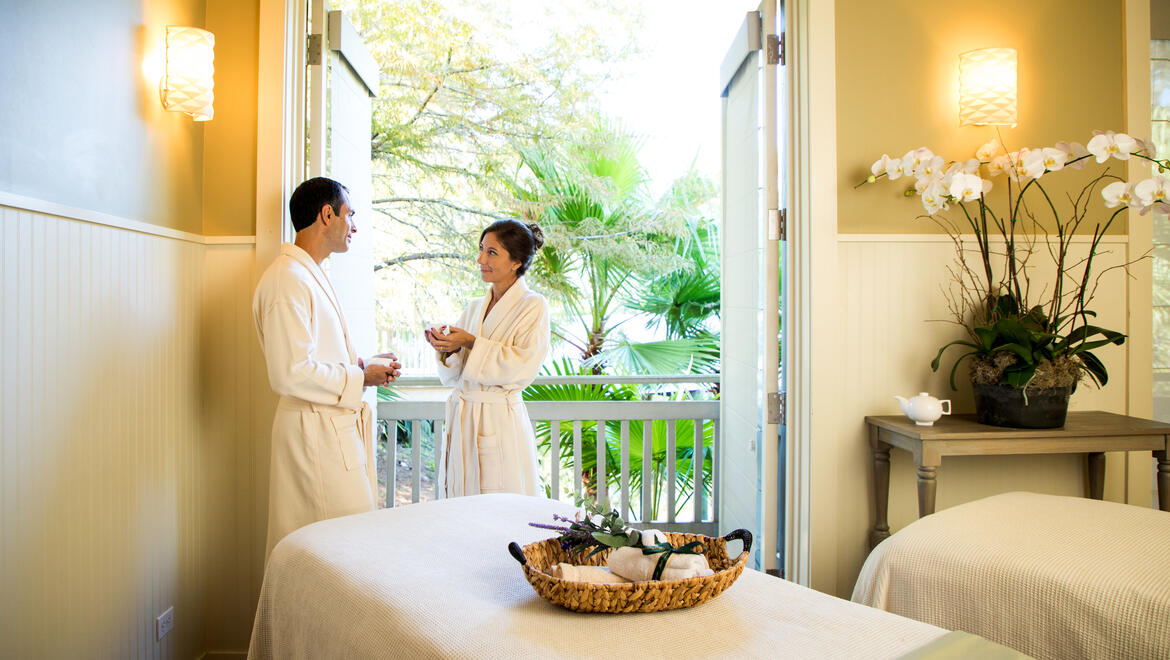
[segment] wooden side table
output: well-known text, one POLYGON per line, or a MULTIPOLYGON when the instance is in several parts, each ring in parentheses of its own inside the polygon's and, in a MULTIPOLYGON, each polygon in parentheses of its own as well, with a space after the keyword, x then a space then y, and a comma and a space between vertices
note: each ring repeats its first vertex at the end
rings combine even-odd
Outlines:
POLYGON ((936 473, 943 456, 1025 454, 1086 453, 1090 498, 1103 499, 1105 464, 1104 451, 1151 451, 1158 462, 1157 481, 1159 509, 1170 512, 1170 424, 1099 411, 1068 412, 1065 427, 1053 429, 1011 429, 975 423, 974 415, 956 415, 942 418, 932 426, 919 426, 904 416, 866 416, 870 443, 874 456, 874 477, 876 520, 869 539, 871 548, 888 536, 889 452, 892 446, 912 452, 917 468, 919 517, 934 513, 937 486, 936 473))

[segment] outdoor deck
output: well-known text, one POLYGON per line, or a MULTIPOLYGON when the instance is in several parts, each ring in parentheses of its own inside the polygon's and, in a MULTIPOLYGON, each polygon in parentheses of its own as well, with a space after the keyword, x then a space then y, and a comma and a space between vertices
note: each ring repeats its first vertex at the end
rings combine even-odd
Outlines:
MULTIPOLYGON (((717 533, 718 485, 719 402, 715 400, 653 400, 649 401, 527 401, 526 405, 539 441, 547 437, 543 453, 538 446, 541 482, 550 496, 566 500, 593 491, 595 483, 607 485, 595 492, 602 505, 616 507, 627 521, 672 530, 713 535, 717 533), (650 461, 635 460, 641 470, 631 470, 631 456, 654 456, 650 461), (585 462, 586 454, 606 456, 607 460, 585 462), (562 457, 556 468, 551 457, 562 457), (606 429, 599 439, 595 429, 606 429)), ((438 480, 432 477, 433 493, 424 493, 423 474, 433 475, 443 459, 443 443, 426 440, 443 436, 445 400, 401 400, 378 402, 378 417, 390 430, 405 421, 411 438, 407 455, 402 455, 396 442, 387 443, 386 458, 378 468, 387 494, 381 506, 396 506, 397 474, 400 461, 409 462, 409 502, 444 497, 438 480)), ((591 385, 624 384, 664 386, 719 383, 717 375, 538 377, 533 385, 591 385)), ((440 388, 438 378, 401 378, 397 384, 399 392, 440 388)))

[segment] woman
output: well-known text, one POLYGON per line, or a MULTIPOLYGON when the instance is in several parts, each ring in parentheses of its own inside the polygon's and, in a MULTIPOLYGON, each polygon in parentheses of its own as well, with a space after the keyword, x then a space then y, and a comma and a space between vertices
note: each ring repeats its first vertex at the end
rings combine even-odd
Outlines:
POLYGON ((548 352, 550 328, 547 302, 544 297, 528 288, 523 277, 543 242, 543 233, 536 224, 526 225, 515 220, 502 220, 489 225, 481 234, 478 262, 483 281, 492 285, 483 298, 469 302, 455 325, 426 329, 426 340, 438 351, 439 373, 442 384, 454 387, 446 407, 445 456, 439 473, 448 497, 505 491, 536 496, 538 487, 535 435, 520 393, 532 382, 548 352))

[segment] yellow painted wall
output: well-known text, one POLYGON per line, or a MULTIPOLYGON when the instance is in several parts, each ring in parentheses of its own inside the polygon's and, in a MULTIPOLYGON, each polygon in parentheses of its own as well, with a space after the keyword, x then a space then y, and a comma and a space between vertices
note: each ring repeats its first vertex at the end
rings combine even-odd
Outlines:
POLYGON ((1170 39, 1170 0, 1150 0, 1150 15, 1151 39, 1160 40, 1170 39))
MULTIPOLYGON (((926 146, 949 160, 970 158, 979 146, 995 136, 994 127, 958 126, 958 55, 966 51, 990 47, 1016 47, 1019 61, 1019 127, 1001 127, 1002 138, 1009 148, 1050 146, 1061 140, 1087 143, 1094 129, 1124 131, 1122 3, 1117 0, 990 0, 978 3, 842 0, 836 2, 838 169, 838 231, 842 233, 934 233, 940 230, 932 221, 915 218, 923 212, 919 201, 900 196, 908 186, 899 181, 852 189, 869 174, 869 165, 884 153, 899 157, 915 147, 926 146)), ((1061 177, 1049 192, 1058 195, 1073 178, 1061 177)))
POLYGON ((273 403, 249 318, 256 246, 250 243, 207 244, 202 235, 248 236, 255 228, 258 2, 223 0, 78 0, 5 4, 0 30, 8 52, 0 83, 0 328, 0 657, 103 657, 194 658, 207 651, 246 649, 262 572, 266 504, 267 438, 273 403), (216 117, 207 124, 161 109, 156 78, 143 73, 143 61, 158 52, 168 23, 206 27, 217 34, 216 117), (161 643, 155 639, 155 616, 173 605, 176 627, 161 643), (25 198, 40 201, 64 214, 21 206, 25 198), (151 225, 186 233, 150 234, 151 225), (103 224, 105 215, 130 229, 103 224))
MULTIPOLYGON (((967 157, 994 134, 994 129, 957 126, 957 54, 980 47, 1011 46, 1020 51, 1020 126, 1001 131, 1009 146, 1044 146, 1063 140, 1087 142, 1093 129, 1127 129, 1125 13, 1141 3, 1096 0, 1011 2, 997 0, 976 4, 836 0, 830 19, 818 14, 819 30, 835 35, 835 98, 821 91, 822 105, 835 107, 835 159, 816 160, 825 170, 810 173, 836 178, 835 213, 819 216, 816 222, 836 223, 834 235, 814 235, 813 260, 836 265, 832 277, 813 282, 814 293, 834 302, 814 310, 813 326, 826 329, 812 345, 812 403, 811 586, 847 598, 867 553, 867 532, 873 522, 871 460, 863 417, 872 414, 899 414, 891 395, 925 391, 954 399, 956 411, 972 410, 969 386, 950 393, 944 375, 930 373, 929 360, 954 331, 930 320, 949 318, 939 290, 953 251, 931 222, 914 217, 922 212, 919 201, 901 196, 906 186, 890 182, 855 190, 873 161, 884 152, 899 156, 913 147, 927 146, 949 158, 967 157)), ((1079 456, 946 458, 938 473, 938 509, 1009 489, 1072 495, 1084 494, 1083 458, 1079 456)), ((1071 408, 1130 412, 1130 396, 1142 396, 1131 377, 1131 348, 1102 349, 1112 379, 1107 389, 1084 388, 1075 395, 1071 408)), ((916 518, 915 473, 909 454, 894 449, 891 462, 890 525, 895 531, 916 518)), ((1129 331, 1136 346, 1149 339, 1131 316, 1132 281, 1107 277, 1099 305, 1102 325, 1129 331)), ((1149 505, 1126 490, 1150 463, 1149 457, 1131 457, 1128 471, 1124 455, 1108 456, 1106 499, 1149 505)), ((1106 242, 1111 264, 1140 254, 1123 230, 1106 242)), ((807 84, 815 92, 825 81, 815 78, 807 84)))
POLYGON ((257 64, 258 51, 259 7, 257 2, 239 2, 232 0, 207 0, 206 29, 216 34, 215 119, 205 125, 203 172, 203 233, 207 235, 255 235, 257 64))
POLYGON ((0 190, 185 231, 200 232, 202 224, 203 128, 181 113, 163 111, 158 97, 158 77, 144 74, 143 60, 154 59, 156 72, 168 24, 202 26, 205 12, 205 0, 67 0, 55 2, 5 2, 0 28, 4 44, 4 64, 0 69, 0 190))

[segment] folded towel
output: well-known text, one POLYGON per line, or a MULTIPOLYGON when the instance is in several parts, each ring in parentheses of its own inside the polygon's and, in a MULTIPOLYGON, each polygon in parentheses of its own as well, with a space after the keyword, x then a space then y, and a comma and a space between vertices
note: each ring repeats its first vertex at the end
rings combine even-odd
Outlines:
POLYGON ((663 532, 653 529, 649 529, 647 530, 639 530, 640 534, 640 544, 645 547, 656 545, 665 542, 670 542, 663 532))
POLYGON ((563 562, 549 568, 548 572, 553 576, 565 580, 603 584, 610 583, 629 583, 627 579, 611 572, 608 568, 596 566, 584 566, 574 565, 563 562))
MULTIPOLYGON (((633 581, 646 581, 651 580, 657 563, 661 555, 657 554, 644 555, 641 548, 621 547, 611 551, 607 563, 613 573, 633 581)), ((705 555, 672 554, 669 558, 660 580, 675 580, 712 575, 713 571, 710 568, 705 555)))

